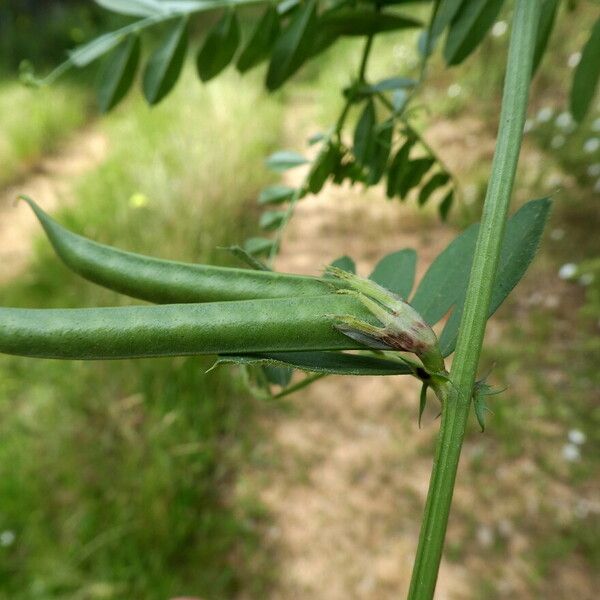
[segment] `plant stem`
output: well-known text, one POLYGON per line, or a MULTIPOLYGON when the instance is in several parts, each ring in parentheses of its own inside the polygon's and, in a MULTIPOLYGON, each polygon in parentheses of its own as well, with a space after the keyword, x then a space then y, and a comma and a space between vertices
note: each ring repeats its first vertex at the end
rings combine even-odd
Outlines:
POLYGON ((471 395, 483 342, 492 291, 520 150, 528 98, 536 36, 542 0, 517 0, 509 48, 498 136, 464 309, 449 383, 436 390, 443 404, 442 419, 425 510, 409 593, 408 600, 430 600, 434 594, 461 449, 471 402, 471 395))

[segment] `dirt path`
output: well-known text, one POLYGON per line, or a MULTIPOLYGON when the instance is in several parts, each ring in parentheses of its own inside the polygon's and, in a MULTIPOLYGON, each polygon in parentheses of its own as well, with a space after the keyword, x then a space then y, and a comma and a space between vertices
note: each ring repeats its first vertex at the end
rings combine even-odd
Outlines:
POLYGON ((70 201, 70 189, 74 178, 83 174, 99 164, 107 153, 107 141, 103 134, 92 128, 87 128, 76 134, 56 153, 41 160, 31 173, 19 182, 0 191, 0 284, 18 274, 28 262, 32 248, 32 240, 39 227, 31 212, 23 206, 15 206, 15 199, 20 194, 26 194, 35 199, 45 210, 53 211, 60 205, 70 201))

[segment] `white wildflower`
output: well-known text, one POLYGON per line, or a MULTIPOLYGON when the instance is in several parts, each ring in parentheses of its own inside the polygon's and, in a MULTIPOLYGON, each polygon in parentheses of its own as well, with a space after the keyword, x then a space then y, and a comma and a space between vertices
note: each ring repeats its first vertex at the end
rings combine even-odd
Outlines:
POLYGON ((447 94, 450 98, 455 98, 459 96, 462 92, 462 88, 459 84, 455 83, 453 83, 448 87, 447 94))
POLYGON ((497 21, 493 26, 491 30, 492 35, 495 37, 502 37, 506 32, 508 28, 507 22, 505 21, 497 21))
POLYGON ((559 134, 554 136, 551 141, 551 146, 553 149, 557 149, 565 145, 566 139, 564 135, 559 134))
POLYGON ((6 530, 0 533, 0 546, 5 547, 11 546, 15 542, 16 536, 14 532, 10 530, 6 530))
POLYGON ((568 57, 567 64, 570 68, 575 68, 579 63, 581 59, 581 52, 576 52, 574 53, 573 53, 568 57))
POLYGON ((567 111, 562 111, 557 117, 555 121, 556 126, 564 130, 570 130, 574 125, 574 121, 571 113, 567 111))
POLYGON ((537 112, 536 120, 541 123, 549 122, 552 118, 554 113, 554 109, 550 107, 543 107, 537 112))
POLYGON ((595 177, 600 176, 600 163, 594 163, 590 165, 589 165, 587 169, 587 175, 591 177, 595 177))
POLYGON ((546 185, 551 188, 554 188, 561 185, 563 180, 562 177, 559 173, 553 173, 548 176, 548 177, 546 181, 546 185))
POLYGON ((493 544, 495 540, 495 536, 493 530, 489 527, 485 525, 481 525, 478 529, 476 534, 479 544, 484 547, 489 547, 493 544))
POLYGON ((578 280, 579 284, 586 286, 590 285, 594 280, 594 274, 592 273, 585 273, 581 275, 581 276, 578 280))
POLYGON ((596 137, 588 138, 583 145, 583 149, 585 153, 593 153, 599 149, 600 149, 600 138, 596 137))
POLYGON ((573 263, 566 263, 560 267, 558 274, 559 278, 564 280, 571 279, 577 272, 577 265, 573 263))
POLYGON ((563 445, 562 451, 562 455, 564 459, 568 462, 575 462, 581 459, 581 455, 579 447, 571 443, 563 445))
POLYGON ((568 433, 568 439, 570 443, 577 445, 581 445, 585 443, 587 438, 585 433, 578 429, 571 429, 568 433))
POLYGON ((550 238, 554 241, 559 241, 563 239, 565 235, 565 233, 564 229, 560 228, 554 228, 550 233, 550 238))

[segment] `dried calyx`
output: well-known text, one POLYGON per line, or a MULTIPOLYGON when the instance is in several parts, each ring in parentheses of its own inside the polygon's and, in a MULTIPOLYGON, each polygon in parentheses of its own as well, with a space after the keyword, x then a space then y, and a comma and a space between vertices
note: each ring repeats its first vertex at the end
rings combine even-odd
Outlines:
POLYGON ((444 371, 444 364, 435 333, 416 310, 399 296, 372 281, 347 272, 335 267, 328 267, 327 274, 344 282, 349 288, 338 290, 338 293, 354 295, 376 318, 382 325, 377 326, 351 315, 335 316, 335 327, 349 337, 373 349, 398 351, 414 353, 422 362, 427 371, 435 373, 444 371))

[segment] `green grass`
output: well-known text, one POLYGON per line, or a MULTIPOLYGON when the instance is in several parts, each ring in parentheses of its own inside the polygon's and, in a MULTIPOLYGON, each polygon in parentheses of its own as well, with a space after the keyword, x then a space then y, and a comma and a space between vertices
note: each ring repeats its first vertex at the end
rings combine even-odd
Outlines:
POLYGON ((56 149, 66 136, 84 124, 90 115, 89 94, 80 87, 63 83, 52 87, 35 90, 27 88, 14 79, 0 82, 0 164, 0 186, 4 186, 25 173, 27 169, 45 154, 56 149))
MULTIPOLYGON (((230 369, 204 374, 211 361, 197 358, 92 363, 24 360, 11 357, 0 357, 0 537, 14 534, 14 542, 0 545, 0 598, 23 599, 167 598, 184 595, 229 599, 241 587, 260 596, 267 578, 256 531, 262 514, 253 499, 238 498, 234 492, 236 468, 248 458, 253 402, 230 369)), ((264 98, 251 81, 241 82, 233 76, 203 87, 187 76, 171 99, 152 111, 138 99, 104 121, 112 149, 106 162, 75 185, 78 204, 58 213, 59 221, 96 239, 136 251, 186 260, 228 262, 227 254, 214 247, 241 242, 255 225, 254 198, 267 177, 261 161, 279 138, 281 110, 275 102, 264 98)), ((25 276, 1 291, 3 306, 93 306, 129 301, 78 279, 58 263, 45 240, 39 240, 35 260, 25 276)))

